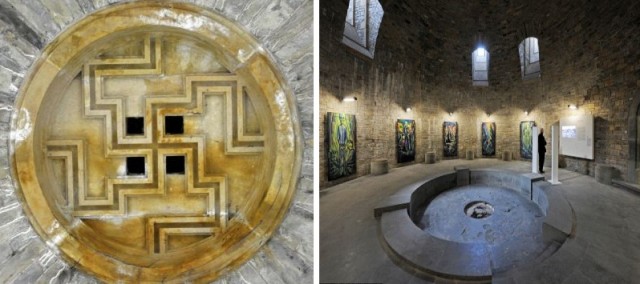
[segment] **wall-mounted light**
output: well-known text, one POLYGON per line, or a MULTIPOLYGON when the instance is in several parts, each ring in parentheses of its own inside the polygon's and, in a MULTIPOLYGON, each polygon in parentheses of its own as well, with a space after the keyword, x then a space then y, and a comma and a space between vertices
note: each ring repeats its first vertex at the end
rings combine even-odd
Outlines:
POLYGON ((524 112, 525 116, 528 116, 530 114, 528 113, 530 112, 526 111, 524 112))
POLYGON ((342 101, 345 102, 352 102, 357 101, 357 97, 355 96, 347 96, 343 97, 342 101))
POLYGON ((409 107, 408 107, 404 110, 407 112, 411 112, 411 108, 409 107))
POLYGON ((574 104, 570 104, 569 106, 568 104, 568 108, 572 110, 576 110, 577 108, 578 107, 574 104))
POLYGON ((449 117, 453 117, 453 112, 449 112, 448 115, 449 113, 449 117))

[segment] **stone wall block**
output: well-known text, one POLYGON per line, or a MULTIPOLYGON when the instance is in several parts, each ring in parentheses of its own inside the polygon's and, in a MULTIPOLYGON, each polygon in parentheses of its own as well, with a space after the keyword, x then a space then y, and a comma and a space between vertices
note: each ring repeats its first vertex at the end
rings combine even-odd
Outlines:
POLYGON ((20 19, 47 41, 47 42, 53 39, 60 31, 60 25, 55 22, 50 14, 48 9, 38 1, 5 0, 7 2, 19 13, 20 19))
POLYGON ((272 238, 267 245, 273 255, 269 261, 273 263, 272 266, 280 265, 282 267, 279 271, 284 282, 285 283, 309 283, 313 282, 313 269, 309 265, 309 260, 300 255, 296 247, 292 247, 280 242, 281 238, 272 238))
POLYGON ((70 24, 74 21, 80 18, 84 15, 84 12, 77 1, 73 0, 39 0, 46 8, 51 16, 54 22, 59 26, 64 28, 70 24))

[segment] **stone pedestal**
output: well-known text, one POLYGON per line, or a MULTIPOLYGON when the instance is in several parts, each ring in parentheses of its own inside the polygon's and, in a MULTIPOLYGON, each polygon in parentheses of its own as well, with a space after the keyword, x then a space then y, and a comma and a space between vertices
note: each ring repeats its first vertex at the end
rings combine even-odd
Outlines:
POLYGON ((535 125, 532 129, 532 158, 531 162, 532 168, 532 173, 539 173, 539 169, 538 167, 539 163, 538 146, 538 140, 539 128, 535 125))
POLYGON ((425 163, 428 164, 434 164, 436 161, 436 156, 434 152, 429 152, 425 154, 425 163))
POLYGON ((614 167, 606 165, 597 164, 595 170, 595 179, 600 183, 610 185, 612 180, 615 176, 616 172, 616 170, 614 167))
POLYGON ((474 158, 474 152, 470 150, 469 149, 466 153, 466 159, 469 160, 473 160, 474 158))
POLYGON ((503 152, 502 153, 502 160, 505 161, 511 161, 511 152, 509 151, 505 151, 503 152))
POLYGON ((388 161, 385 159, 376 159, 378 160, 374 160, 370 163, 371 169, 371 174, 374 175, 382 175, 388 173, 388 161))

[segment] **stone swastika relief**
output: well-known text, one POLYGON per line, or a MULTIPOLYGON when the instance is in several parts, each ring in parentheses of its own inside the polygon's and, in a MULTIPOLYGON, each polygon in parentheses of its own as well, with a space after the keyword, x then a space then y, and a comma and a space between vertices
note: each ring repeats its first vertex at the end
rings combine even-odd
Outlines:
POLYGON ((300 166, 300 135, 290 93, 262 48, 233 24, 213 13, 199 10, 187 4, 149 2, 116 5, 78 23, 46 49, 16 103, 17 113, 12 122, 14 131, 28 134, 12 139, 13 169, 28 212, 38 233, 75 265, 105 281, 209 281, 245 260, 264 244, 285 214, 294 191, 300 166), (181 28, 184 17, 198 19, 203 26, 181 28))

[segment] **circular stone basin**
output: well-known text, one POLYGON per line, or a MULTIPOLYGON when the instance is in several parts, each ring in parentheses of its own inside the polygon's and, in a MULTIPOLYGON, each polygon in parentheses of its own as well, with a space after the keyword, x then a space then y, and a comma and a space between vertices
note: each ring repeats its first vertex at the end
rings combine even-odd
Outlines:
POLYGON ((493 214, 494 210, 493 206, 490 204, 484 201, 475 201, 466 205, 464 209, 466 215, 473 218, 478 219, 480 219, 488 217, 493 214))
POLYGON ((374 216, 379 217, 380 229, 387 253, 407 271, 424 273, 425 278, 488 282, 497 274, 517 269, 528 269, 543 262, 557 251, 574 231, 575 221, 571 207, 562 194, 538 176, 526 173, 489 169, 469 170, 461 167, 454 172, 428 178, 408 186, 375 209, 374 216))
MULTIPOLYGON (((497 245, 514 240, 518 240, 524 243, 541 243, 543 214, 538 206, 513 190, 504 188, 482 185, 471 185, 449 190, 439 195, 428 204, 418 225, 422 229, 437 237, 455 242, 472 243, 482 242, 491 245, 497 245), (459 210, 464 206, 465 210, 459 210)), ((522 249, 536 249, 536 246, 522 245, 522 249)))

